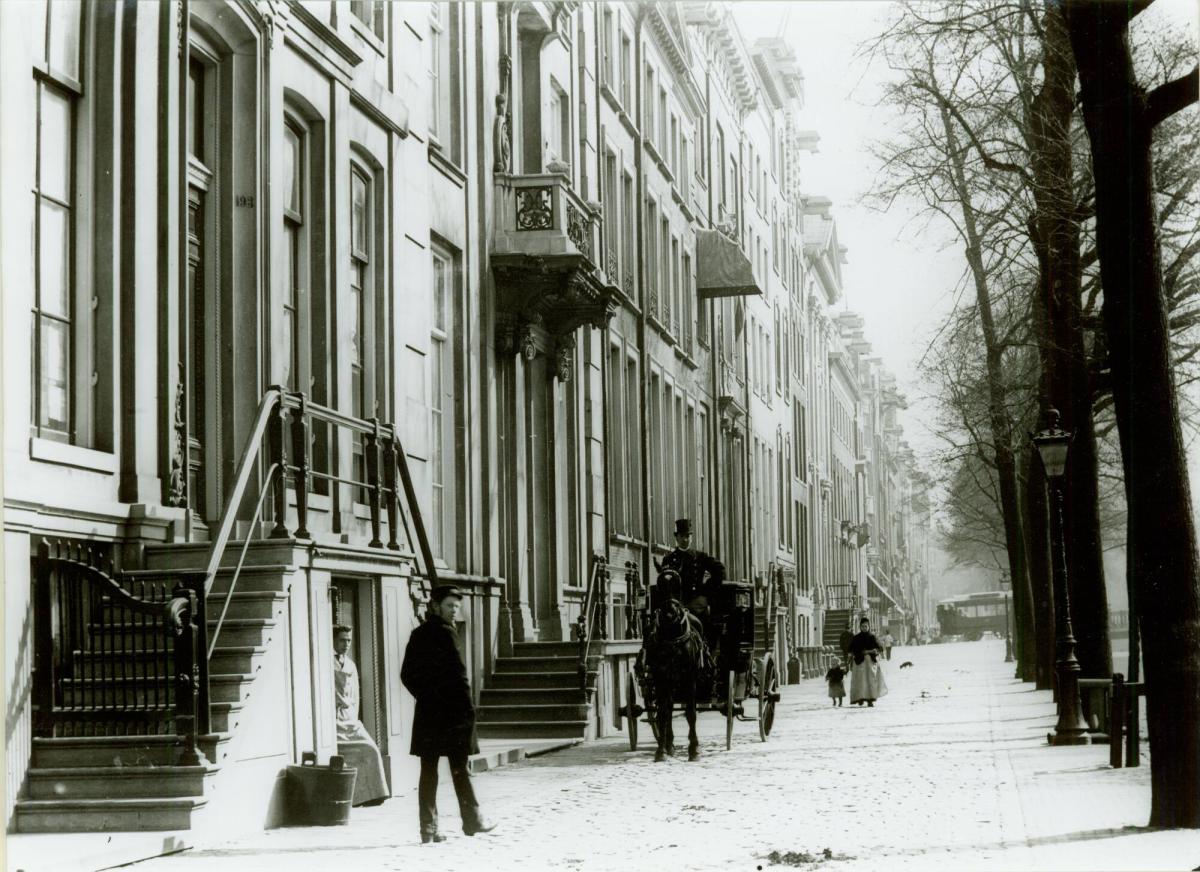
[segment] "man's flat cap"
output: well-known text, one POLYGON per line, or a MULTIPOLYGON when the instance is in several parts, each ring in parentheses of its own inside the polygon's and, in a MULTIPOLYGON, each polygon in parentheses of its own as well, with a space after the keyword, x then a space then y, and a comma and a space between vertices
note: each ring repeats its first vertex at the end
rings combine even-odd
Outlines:
POLYGON ((431 594, 431 601, 435 603, 439 603, 448 597, 454 596, 462 600, 463 594, 458 586, 451 584, 442 584, 434 588, 431 594))

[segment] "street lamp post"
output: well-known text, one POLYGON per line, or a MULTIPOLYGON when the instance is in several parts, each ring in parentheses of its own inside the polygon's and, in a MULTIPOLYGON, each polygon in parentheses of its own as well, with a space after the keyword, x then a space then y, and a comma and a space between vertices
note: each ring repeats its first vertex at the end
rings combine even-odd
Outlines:
POLYGON ((1053 590, 1055 602, 1058 694, 1057 699, 1057 722, 1054 732, 1047 735, 1050 745, 1071 745, 1090 744, 1090 737, 1082 713, 1079 690, 1080 666, 1075 656, 1075 641, 1071 622, 1065 551, 1065 536, 1063 516, 1063 481, 1071 433, 1059 428, 1060 414, 1054 408, 1047 411, 1047 427, 1031 438, 1041 457, 1051 494, 1050 516, 1051 528, 1053 590))
MULTIPOLYGON (((1005 616, 1005 632, 1006 650, 1005 663, 1013 663, 1015 659, 1013 652, 1009 603, 1009 596, 1004 596, 1005 616)), ((1006 586, 1011 587, 1011 581, 1007 571, 1001 573, 1000 584, 1001 592, 1005 593, 1006 586)))

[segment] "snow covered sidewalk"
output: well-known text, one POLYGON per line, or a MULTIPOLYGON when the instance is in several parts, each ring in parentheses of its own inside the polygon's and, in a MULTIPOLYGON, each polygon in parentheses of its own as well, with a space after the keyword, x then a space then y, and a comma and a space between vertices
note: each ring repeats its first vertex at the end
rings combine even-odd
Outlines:
POLYGON ((275 830, 224 845, 136 864, 137 872, 193 872, 197 870, 490 870, 635 870, 781 869, 862 870, 1193 869, 1200 865, 1200 831, 1145 832, 1150 802, 1148 754, 1140 768, 1113 770, 1107 767, 1107 747, 1050 748, 1045 739, 1055 720, 1050 695, 1012 679, 1012 665, 1003 663, 1003 642, 990 641, 896 649, 884 667, 891 692, 873 708, 832 708, 819 679, 785 688, 771 740, 763 745, 752 722, 737 725, 732 751, 723 750, 724 724, 714 713, 700 716, 701 760, 691 764, 683 757, 655 765, 645 729, 640 750, 631 753, 623 738, 581 746, 478 775, 475 785, 488 814, 501 823, 492 835, 463 837, 447 778, 439 802, 447 843, 418 845, 415 786, 378 809, 356 809, 349 827, 275 830))

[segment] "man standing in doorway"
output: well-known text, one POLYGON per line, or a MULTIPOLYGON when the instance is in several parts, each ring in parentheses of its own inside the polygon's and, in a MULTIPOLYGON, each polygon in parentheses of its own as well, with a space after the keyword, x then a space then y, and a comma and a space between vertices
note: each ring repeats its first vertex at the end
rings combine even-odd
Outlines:
POLYGON ((356 666, 350 655, 353 639, 353 629, 346 625, 336 625, 334 629, 335 710, 337 726, 338 752, 357 773, 353 802, 354 806, 370 806, 382 804, 389 796, 382 759, 378 747, 360 719, 360 677, 356 666))
POLYGON ((446 838, 439 833, 436 803, 439 759, 444 756, 449 759, 450 771, 460 810, 464 833, 471 836, 494 829, 495 825, 482 816, 468 770, 468 755, 478 751, 475 729, 475 713, 465 664, 459 651, 456 624, 462 602, 461 590, 453 585, 440 585, 432 592, 429 616, 425 622, 414 630, 407 646, 401 674, 402 681, 416 700, 412 733, 411 754, 421 759, 418 796, 421 843, 441 842, 446 838))

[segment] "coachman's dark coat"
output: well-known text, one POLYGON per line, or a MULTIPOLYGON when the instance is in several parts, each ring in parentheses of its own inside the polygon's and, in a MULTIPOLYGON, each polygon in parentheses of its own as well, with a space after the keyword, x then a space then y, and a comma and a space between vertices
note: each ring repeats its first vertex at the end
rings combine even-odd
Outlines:
POLYGON ((410 753, 415 756, 444 756, 478 753, 478 747, 475 731, 475 711, 471 696, 466 667, 457 646, 458 634, 451 625, 437 615, 431 616, 413 631, 407 646, 401 672, 402 682, 416 700, 410 753))

